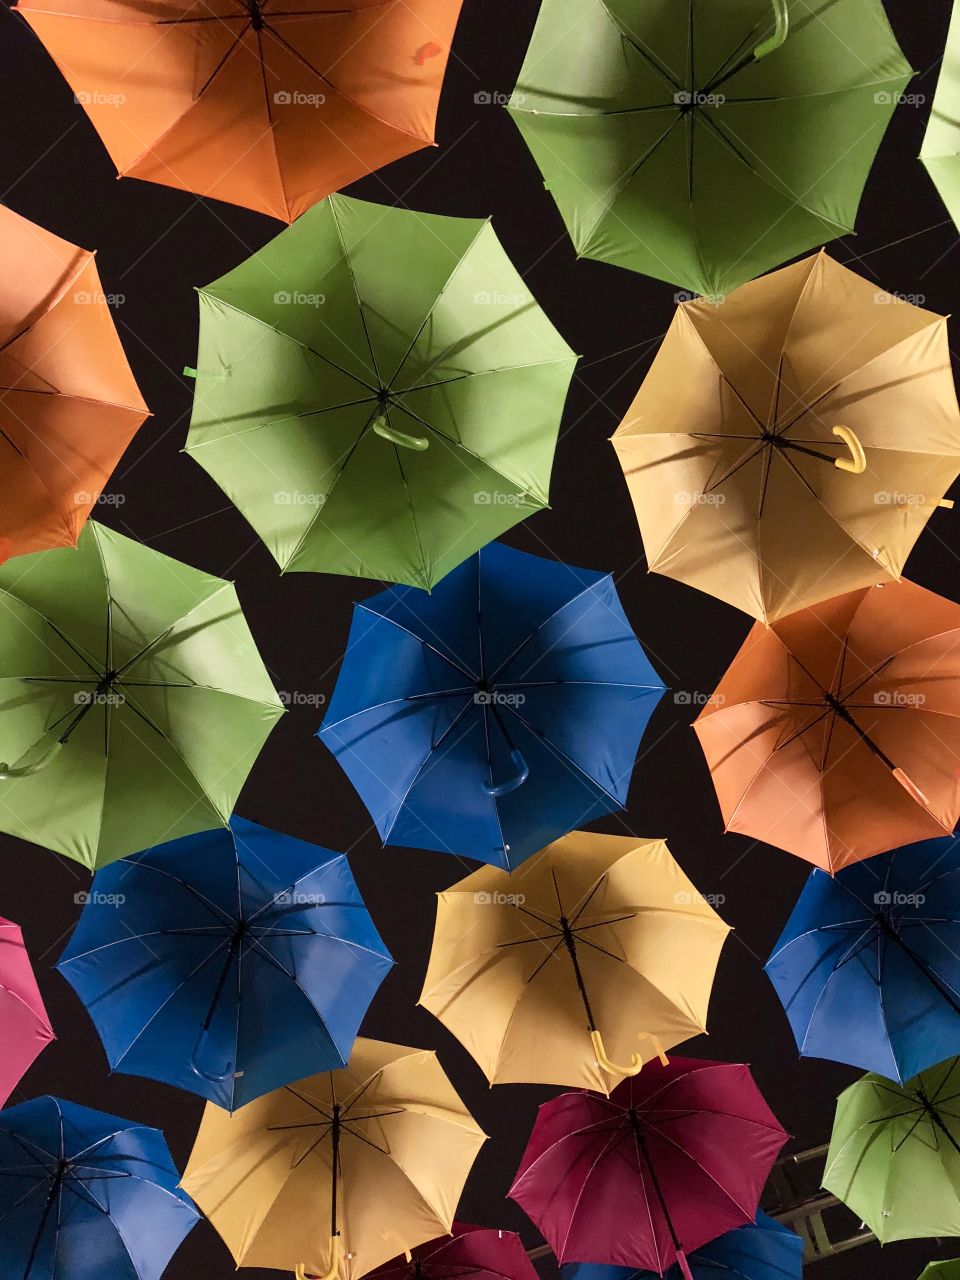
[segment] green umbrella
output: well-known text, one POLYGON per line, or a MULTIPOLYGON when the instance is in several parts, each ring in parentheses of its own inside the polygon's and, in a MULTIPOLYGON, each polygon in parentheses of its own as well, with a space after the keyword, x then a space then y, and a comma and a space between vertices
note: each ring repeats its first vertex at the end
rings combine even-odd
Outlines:
POLYGON ((201 331, 195 404, 186 450, 207 470, 255 528, 283 569, 342 573, 430 588, 458 564, 548 501, 548 485, 560 419, 575 359, 508 260, 489 222, 422 214, 331 195, 235 270, 200 291, 201 331))
POLYGON ((866 177, 900 92, 911 74, 878 0, 695 0, 639 4, 634 0, 544 0, 509 109, 541 170, 580 255, 611 262, 708 295, 718 295, 810 248, 851 231, 866 177))
POLYGON ((93 869, 155 843, 225 824, 258 752, 283 709, 257 651, 232 585, 158 553, 91 521, 81 533, 77 546, 13 558, 0 572, 0 830, 50 847, 93 869))
POLYGON ((960 1260, 946 1260, 932 1263, 927 1266, 918 1280, 960 1280, 960 1260))
POLYGON ((960 4, 955 3, 953 9, 937 86, 920 154, 920 158, 928 171, 955 224, 960 228, 960 4))
POLYGON ((822 1184, 865 1222, 882 1243, 900 1239, 960 1236, 960 1058, 952 1058, 899 1085, 875 1074, 867 1074, 840 1095, 822 1184))

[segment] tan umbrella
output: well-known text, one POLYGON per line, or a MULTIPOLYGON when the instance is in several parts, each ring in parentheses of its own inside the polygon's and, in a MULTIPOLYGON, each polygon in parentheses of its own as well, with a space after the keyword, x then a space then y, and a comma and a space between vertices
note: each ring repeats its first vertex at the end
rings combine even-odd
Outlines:
POLYGON ((960 470, 960 417, 951 369, 945 318, 884 292, 822 253, 742 286, 725 298, 682 303, 634 403, 613 438, 640 522, 649 569, 691 584, 766 622, 853 589, 898 579, 914 542, 960 470))
POLYGON ((433 1052, 359 1038, 346 1068, 314 1076, 264 1096, 232 1114, 208 1104, 182 1183, 224 1239, 238 1266, 292 1270, 299 1276, 358 1278, 399 1253, 450 1231, 462 1188, 485 1137, 447 1079, 433 1052))
POLYGON ((624 1075, 635 1074, 647 1060, 705 1030, 708 1004, 719 954, 729 930, 708 901, 695 889, 662 842, 576 831, 540 851, 512 873, 486 866, 439 895, 436 933, 420 1003, 438 1017, 474 1057, 491 1083, 523 1082, 578 1086, 609 1093, 624 1075))

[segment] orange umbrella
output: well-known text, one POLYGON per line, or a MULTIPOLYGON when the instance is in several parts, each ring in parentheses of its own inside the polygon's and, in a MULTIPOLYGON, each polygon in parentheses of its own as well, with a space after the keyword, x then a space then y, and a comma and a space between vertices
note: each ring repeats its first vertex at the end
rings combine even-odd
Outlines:
POLYGON ((16 7, 44 43, 98 131, 121 176, 137 177, 253 208, 289 223, 326 195, 388 163, 434 143, 433 133, 444 71, 462 0, 24 0, 16 7))
POLYGON ((121 347, 92 253, 77 247, 0 206, 0 492, 0 558, 75 544, 84 524, 117 462, 148 413, 121 347))
POLYGON ((907 581, 850 592, 766 626, 756 623, 694 727, 710 767, 727 829, 750 835, 783 848, 830 872, 893 847, 951 832, 960 815, 960 606, 907 581))

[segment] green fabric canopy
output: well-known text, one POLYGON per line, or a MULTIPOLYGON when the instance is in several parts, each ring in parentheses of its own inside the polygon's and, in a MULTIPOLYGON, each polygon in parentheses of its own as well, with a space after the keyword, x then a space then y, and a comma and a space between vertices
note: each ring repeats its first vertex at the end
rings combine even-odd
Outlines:
POLYGON ((924 1270, 919 1280, 960 1280, 960 1260, 945 1260, 932 1263, 924 1270))
POLYGON ((239 267, 200 292, 201 325, 195 405, 186 447, 245 515, 283 568, 348 574, 429 588, 462 561, 529 514, 545 506, 560 418, 576 358, 539 307, 503 250, 489 222, 414 213, 335 196, 323 201, 239 267))
POLYGON ((0 830, 49 847, 93 869, 156 843, 225 824, 250 769, 283 708, 259 656, 232 585, 161 554, 91 521, 85 526, 77 546, 13 558, 0 571, 0 830))
POLYGON ((901 1239, 960 1236, 960 1058, 951 1058, 900 1086, 876 1074, 867 1074, 840 1095, 822 1185, 850 1208, 874 1233, 882 1243, 901 1239))
POLYGON ((960 228, 960 5, 954 3, 938 81, 920 154, 921 159, 937 188, 955 224, 960 228))
POLYGON ((796 255, 852 230, 864 183, 900 92, 911 76, 879 0, 576 0, 544 0, 509 109, 547 182, 579 255, 604 260, 710 296, 719 295, 796 255))

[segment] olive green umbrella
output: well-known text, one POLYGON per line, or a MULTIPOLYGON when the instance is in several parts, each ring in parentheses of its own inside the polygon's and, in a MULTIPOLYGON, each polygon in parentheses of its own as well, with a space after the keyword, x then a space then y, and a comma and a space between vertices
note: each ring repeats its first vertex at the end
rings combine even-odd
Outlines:
POLYGON ((873 1073, 863 1077, 840 1095, 822 1186, 848 1206, 873 1231, 881 1243, 902 1239, 960 1236, 960 1058, 952 1058, 899 1085, 873 1073))
POLYGON ((430 588, 453 568, 548 501, 549 480, 561 414, 576 358, 537 304, 501 247, 489 221, 429 215, 333 196, 314 207, 247 261, 200 292, 200 344, 194 409, 186 447, 244 514, 284 570, 325 571, 430 588))
POLYGON ((76 546, 14 558, 0 570, 0 830, 46 846, 94 869, 150 845, 224 824, 265 739, 283 709, 254 644, 232 584, 162 555, 90 520, 76 546))
POLYGON ((920 158, 930 175, 954 223, 960 228, 960 5, 954 3, 938 81, 920 154, 920 158))
POLYGON ((932 1263, 927 1266, 918 1280, 960 1280, 960 1260, 945 1260, 932 1263))
POLYGON ((898 96, 911 75, 879 0, 695 0, 640 4, 633 0, 545 0, 509 108, 555 200, 579 255, 603 260, 709 295, 721 295, 775 265, 852 230, 864 183, 898 96))

